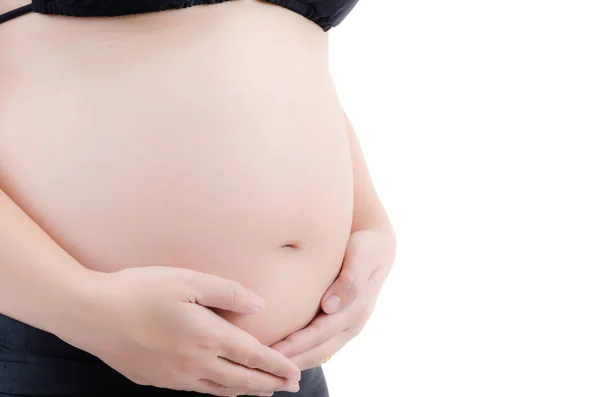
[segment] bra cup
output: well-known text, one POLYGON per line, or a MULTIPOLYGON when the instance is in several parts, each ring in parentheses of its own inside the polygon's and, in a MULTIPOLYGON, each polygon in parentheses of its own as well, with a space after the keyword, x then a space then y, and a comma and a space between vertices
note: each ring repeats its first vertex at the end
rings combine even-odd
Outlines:
MULTIPOLYGON (((30 11, 43 14, 49 14, 80 17, 93 16, 97 17, 126 15, 161 11, 165 10, 185 8, 198 5, 214 4, 232 0, 32 0, 31 6, 26 6, 8 13, 0 15, 0 23, 30 11)), ((272 3, 289 9, 316 23, 325 31, 340 24, 352 10, 359 0, 265 0, 272 3)))

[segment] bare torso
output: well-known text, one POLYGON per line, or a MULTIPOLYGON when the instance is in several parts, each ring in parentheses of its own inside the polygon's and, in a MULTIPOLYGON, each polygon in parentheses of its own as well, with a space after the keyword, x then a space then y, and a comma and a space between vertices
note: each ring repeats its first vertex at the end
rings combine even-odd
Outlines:
MULTIPOLYGON (((114 271, 129 267, 155 265, 184 267, 236 280, 266 298, 267 307, 263 313, 251 316, 222 315, 269 345, 308 323, 317 312, 321 296, 339 272, 352 221, 352 166, 343 114, 328 70, 327 35, 314 23, 286 9, 255 0, 242 0, 157 13, 113 18, 74 18, 28 14, 0 26, 0 187, 59 244, 85 266, 100 271, 114 271)), ((25 3, 21 0, 10 0, 0 6, 0 13, 25 3)))

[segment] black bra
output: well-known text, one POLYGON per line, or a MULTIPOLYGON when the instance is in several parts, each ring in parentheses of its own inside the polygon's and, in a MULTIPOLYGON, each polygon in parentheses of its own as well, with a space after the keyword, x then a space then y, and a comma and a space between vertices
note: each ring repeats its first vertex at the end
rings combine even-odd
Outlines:
MULTIPOLYGON (((162 11, 164 10, 184 8, 198 5, 220 3, 229 0, 33 0, 32 4, 18 8, 5 14, 0 15, 0 23, 29 12, 81 17, 90 16, 115 16, 162 11)), ((272 3, 285 7, 303 16, 316 23, 325 31, 341 23, 354 7, 359 0, 266 0, 272 3)))

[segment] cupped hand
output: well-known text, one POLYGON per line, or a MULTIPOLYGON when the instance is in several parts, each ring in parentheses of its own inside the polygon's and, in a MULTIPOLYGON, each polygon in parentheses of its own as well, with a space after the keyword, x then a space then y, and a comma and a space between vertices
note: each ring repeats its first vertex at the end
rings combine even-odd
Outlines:
POLYGON ((276 351, 262 344, 252 336, 231 324, 213 312, 209 307, 250 314, 260 311, 264 303, 261 298, 235 282, 189 270, 165 267, 146 267, 128 269, 98 276, 94 285, 94 310, 84 316, 79 328, 68 342, 95 355, 135 383, 176 390, 184 390, 223 396, 233 396, 246 394, 267 395, 279 390, 297 391, 300 372, 293 362, 276 351))
POLYGON ((370 317, 383 284, 389 273, 395 257, 395 238, 392 232, 368 231, 357 231, 351 235, 347 247, 342 268, 338 277, 326 292, 321 301, 322 312, 306 327, 272 346, 272 348, 291 358, 301 370, 319 366, 359 334, 370 317))

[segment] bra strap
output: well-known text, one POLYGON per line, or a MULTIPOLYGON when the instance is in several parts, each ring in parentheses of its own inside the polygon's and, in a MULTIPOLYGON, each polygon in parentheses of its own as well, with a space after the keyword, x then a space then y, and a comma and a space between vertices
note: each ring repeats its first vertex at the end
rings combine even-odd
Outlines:
POLYGON ((32 4, 29 4, 7 12, 3 14, 0 15, 0 23, 2 23, 12 19, 23 15, 32 11, 32 4))

